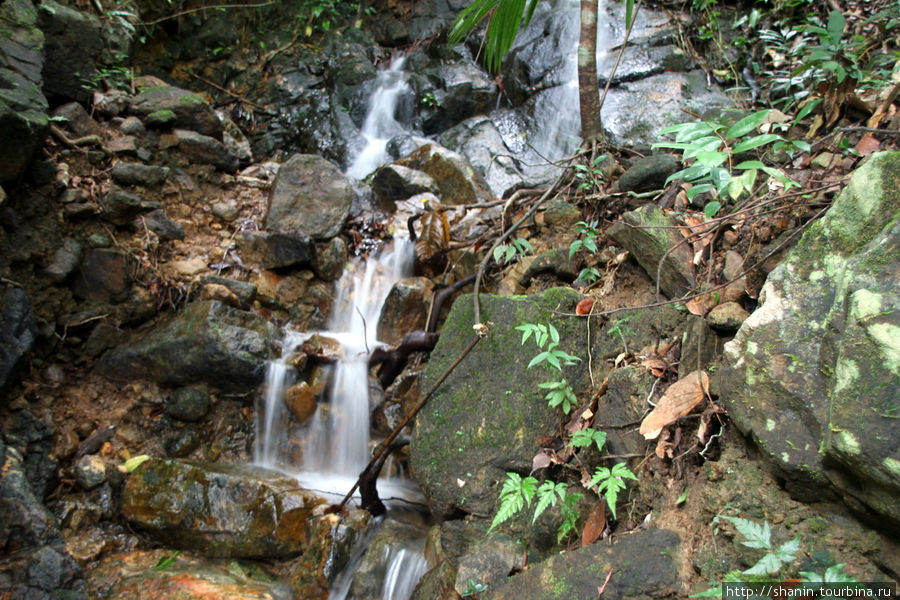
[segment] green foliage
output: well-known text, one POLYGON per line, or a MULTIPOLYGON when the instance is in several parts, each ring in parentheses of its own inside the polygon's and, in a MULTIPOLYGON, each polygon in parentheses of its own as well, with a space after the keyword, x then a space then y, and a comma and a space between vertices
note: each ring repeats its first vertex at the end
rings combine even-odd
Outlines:
POLYGON ((538 486, 538 480, 530 476, 524 478, 510 471, 499 496, 500 505, 489 528, 488 532, 530 506, 535 497, 537 498, 532 517, 532 523, 536 522, 540 515, 548 508, 559 504, 563 520, 557 530, 557 541, 561 541, 571 532, 575 530, 578 517, 577 503, 584 495, 568 492, 566 484, 546 480, 538 486))
MULTIPOLYGON (((732 523, 739 534, 744 538, 739 541, 742 545, 752 548, 765 550, 766 554, 747 570, 729 572, 724 578, 725 583, 747 583, 779 581, 774 576, 785 577, 784 569, 796 561, 800 546, 799 536, 776 547, 772 543, 770 526, 767 521, 760 524, 743 518, 726 516, 717 516, 712 523, 717 524, 721 518, 732 523)), ((830 565, 822 574, 809 571, 800 572, 802 582, 819 583, 859 583, 856 579, 845 573, 843 564, 830 565)), ((691 595, 691 597, 722 597, 723 585, 718 584, 705 591, 691 595)), ((762 597, 753 594, 752 588, 748 587, 741 591, 741 597, 751 598, 762 597)), ((793 590, 799 598, 802 586, 793 590)), ((713 533, 719 532, 717 527, 713 533)))
POLYGON ((626 323, 634 317, 632 315, 627 317, 623 317, 617 320, 614 325, 607 330, 607 335, 618 335, 623 344, 624 349, 626 353, 628 352, 627 345, 625 338, 626 335, 635 335, 634 331, 627 327, 626 323))
POLYGON ((515 238, 509 245, 503 244, 496 247, 493 252, 493 259, 499 264, 507 264, 518 254, 525 255, 533 252, 533 248, 528 240, 521 238, 515 238))
POLYGON ((560 407, 567 415, 577 403, 577 399, 571 387, 561 373, 564 366, 570 366, 581 360, 577 357, 569 354, 558 348, 560 338, 558 330, 552 325, 526 323, 515 328, 523 333, 521 342, 523 346, 532 336, 536 344, 541 351, 532 358, 527 368, 543 365, 557 378, 537 385, 541 389, 548 390, 545 398, 551 407, 560 407))
POLYGON ((474 0, 469 6, 459 13, 451 26, 447 41, 452 45, 459 43, 487 17, 489 21, 485 36, 484 53, 486 65, 491 72, 498 72, 503 59, 512 46, 520 29, 528 26, 539 0, 474 0))
MULTIPOLYGON (((673 174, 666 180, 666 184, 678 179, 694 184, 687 193, 688 200, 692 200, 701 193, 715 193, 716 200, 709 202, 704 209, 708 218, 714 216, 727 198, 738 199, 745 193, 752 193, 759 171, 763 172, 781 182, 786 187, 797 185, 789 179, 780 170, 766 165, 758 160, 743 160, 734 165, 736 156, 784 141, 780 135, 773 133, 755 133, 771 113, 773 109, 765 109, 746 116, 730 126, 720 120, 689 122, 671 126, 661 130, 660 135, 672 133, 676 135, 675 142, 661 142, 653 145, 653 149, 663 148, 681 150, 684 162, 691 161, 691 165, 673 174)), ((795 148, 808 151, 810 147, 806 142, 790 142, 795 148)))
MULTIPOLYGON (((597 228, 598 222, 594 220, 590 222, 580 221, 576 224, 574 232, 578 235, 583 237, 570 243, 569 252, 569 258, 571 259, 579 249, 583 248, 592 253, 598 252, 597 239, 600 235, 600 231, 597 228)), ((596 267, 584 267, 576 279, 586 285, 591 285, 596 282, 601 278, 601 273, 596 267)))
POLYGON ((460 596, 464 598, 469 597, 487 590, 488 586, 487 584, 477 583, 473 580, 469 578, 467 587, 460 596))
POLYGON ((331 30, 332 26, 341 21, 353 17, 357 9, 356 4, 334 0, 303 0, 296 18, 303 23, 305 36, 311 36, 317 32, 326 32, 331 30))
POLYGON ((599 155, 592 160, 590 166, 579 163, 573 164, 574 174, 577 181, 577 189, 586 192, 591 193, 599 189, 603 186, 605 178, 605 174, 600 166, 607 157, 604 155, 599 155))
POLYGON ((577 448, 589 446, 593 444, 597 447, 598 451, 602 451, 607 438, 606 432, 600 430, 596 430, 592 428, 586 428, 573 433, 569 441, 569 445, 577 448))
POLYGON ((604 497, 614 519, 616 518, 616 505, 618 493, 626 487, 625 479, 630 479, 637 480, 636 475, 623 463, 616 463, 611 469, 604 467, 598 467, 591 478, 589 486, 592 487, 597 486, 598 494, 604 497))
POLYGON ((160 558, 156 565, 152 567, 152 570, 157 571, 163 571, 175 564, 180 553, 180 551, 176 550, 170 555, 167 555, 160 558))
MULTIPOLYGON (((422 96, 419 101, 421 105, 431 108, 438 108, 442 105, 440 102, 432 91, 426 91, 422 96)), ((496 253, 495 258, 496 260, 496 253)))

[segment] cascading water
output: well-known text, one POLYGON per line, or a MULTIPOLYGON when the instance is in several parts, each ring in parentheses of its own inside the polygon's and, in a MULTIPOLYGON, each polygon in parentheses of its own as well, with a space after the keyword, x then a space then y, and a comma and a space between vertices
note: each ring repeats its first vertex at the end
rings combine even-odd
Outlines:
POLYGON ((390 158, 386 149, 389 141, 392 137, 405 133, 405 128, 396 118, 397 107, 401 99, 411 91, 402 68, 405 61, 403 55, 391 60, 390 67, 379 72, 375 82, 375 89, 369 101, 368 111, 361 130, 365 144, 352 160, 346 172, 348 176, 358 180, 363 179, 376 168, 384 163, 390 158))

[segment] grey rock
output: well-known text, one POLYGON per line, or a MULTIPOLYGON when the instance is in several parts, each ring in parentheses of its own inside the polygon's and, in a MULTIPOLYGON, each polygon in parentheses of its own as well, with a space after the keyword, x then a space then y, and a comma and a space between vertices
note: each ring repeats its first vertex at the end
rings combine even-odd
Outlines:
POLYGON ((736 333, 745 320, 749 317, 749 313, 737 302, 725 302, 714 307, 707 315, 707 320, 711 328, 721 334, 726 335, 732 335, 736 333))
POLYGON ((280 167, 268 199, 268 210, 265 223, 267 229, 277 232, 304 231, 316 240, 330 239, 339 233, 349 213, 354 194, 350 182, 335 165, 320 157, 311 155, 295 155, 280 167))
POLYGON ((190 162, 211 165, 222 171, 230 173, 238 169, 240 160, 221 141, 210 136, 204 135, 192 130, 176 129, 174 133, 178 140, 178 149, 190 162))
POLYGON ((224 127, 214 111, 202 97, 189 91, 171 86, 143 87, 139 94, 132 98, 130 109, 132 113, 141 118, 145 126, 155 128, 180 128, 190 130, 221 141, 223 135, 224 127))
POLYGON ((71 102, 58 106, 53 112, 54 117, 60 118, 65 120, 61 123, 61 127, 68 130, 77 137, 82 137, 90 135, 100 135, 101 129, 98 123, 92 119, 83 106, 77 102, 71 102))
POLYGON ((223 285, 236 295, 242 304, 246 306, 252 304, 257 294, 257 286, 251 283, 224 277, 218 276, 208 275, 203 278, 204 283, 223 285))
POLYGON ((166 167, 136 163, 118 162, 113 167, 110 173, 113 180, 120 185, 129 185, 149 187, 157 187, 164 183, 168 176, 170 170, 166 167))
MULTIPOLYGON (((92 103, 93 108, 102 115, 108 118, 116 117, 125 111, 128 107, 130 103, 130 96, 127 92, 116 89, 111 89, 105 92, 96 92, 93 94, 92 103)), ((128 131, 124 128, 121 129, 125 133, 141 133, 144 131, 142 123, 139 131, 128 131)), ((128 117, 125 121, 140 122, 134 117, 128 117)))
POLYGON ((131 287, 131 269, 125 254, 116 249, 96 248, 88 251, 83 259, 78 273, 73 283, 72 289, 76 297, 88 300, 122 302, 128 298, 131 287))
POLYGON ((382 201, 388 202, 404 200, 421 193, 439 193, 439 187, 432 177, 423 172, 396 164, 388 164, 376 170, 371 181, 372 190, 382 201))
POLYGON ((103 217, 114 224, 120 226, 130 225, 137 216, 159 209, 161 205, 157 202, 144 200, 142 196, 114 187, 104 198, 103 204, 104 208, 103 217))
POLYGON ((213 301, 191 302, 185 309, 149 331, 139 340, 110 350, 101 357, 98 367, 101 373, 111 380, 128 382, 138 378, 150 378, 166 385, 181 386, 205 383, 221 389, 252 390, 262 382, 268 360, 275 355, 275 340, 280 336, 277 328, 257 315, 213 301))
POLYGON ((864 508, 878 514, 882 526, 900 532, 900 507, 895 500, 900 492, 900 448, 897 444, 897 421, 889 417, 900 394, 900 365, 897 333, 900 329, 900 296, 897 285, 900 242, 900 152, 872 154, 853 174, 845 188, 822 218, 810 226, 782 264, 770 272, 760 296, 761 305, 743 324, 734 340, 724 346, 729 367, 720 371, 723 404, 735 425, 755 442, 765 460, 795 498, 813 502, 838 492, 851 508, 864 508))
POLYGON ((188 456, 200 446, 201 441, 199 435, 195 429, 189 428, 182 428, 177 431, 166 439, 163 445, 167 455, 174 458, 183 458, 188 456))
POLYGON ((37 330, 31 303, 26 293, 18 287, 7 287, 0 298, 0 394, 4 394, 14 384, 35 342, 37 330))
POLYGON ((179 224, 168 217, 162 209, 157 209, 139 217, 135 223, 137 229, 144 226, 159 237, 160 241, 179 240, 183 240, 185 236, 184 228, 179 224))
POLYGON ((652 279, 656 280, 658 274, 660 289, 670 298, 677 298, 692 290, 697 285, 691 268, 693 256, 683 237, 675 228, 675 222, 657 207, 648 205, 623 214, 621 220, 614 223, 607 230, 606 234, 629 252, 652 279), (660 269, 660 261, 664 262, 660 269))
POLYGON ((44 36, 37 26, 37 11, 30 0, 9 0, 0 5, 0 26, 4 30, 0 40, 0 140, 16 140, 16 144, 0 144, 0 183, 17 180, 23 175, 35 154, 42 145, 49 126, 47 111, 48 102, 41 90, 44 61, 44 36))
POLYGON ((325 281, 337 281, 341 276, 348 258, 348 253, 347 244, 342 237, 337 236, 325 242, 316 244, 316 255, 314 269, 317 276, 325 281))
POLYGON ((197 388, 180 388, 169 395, 166 401, 166 407, 165 411, 167 415, 180 421, 191 422, 196 422, 201 420, 208 414, 210 407, 210 398, 209 394, 202 390, 197 388))
POLYGON ((519 281, 522 286, 529 286, 533 278, 543 275, 551 275, 562 282, 571 282, 575 280, 579 272, 569 254, 568 248, 555 248, 537 255, 525 271, 519 281))
POLYGON ((77 483, 83 490, 91 490, 101 485, 106 479, 106 473, 103 459, 95 454, 83 456, 76 461, 73 468, 73 472, 77 483))
POLYGON ((83 248, 82 244, 76 240, 71 238, 67 238, 63 242, 62 246, 55 251, 48 265, 44 270, 44 274, 48 276, 54 283, 59 284, 68 280, 78 267, 81 261, 83 248))
POLYGON ((125 134, 131 136, 144 134, 146 130, 140 119, 134 116, 130 116, 123 120, 119 127, 120 131, 125 134))
POLYGON ((301 231, 278 233, 256 232, 244 232, 236 240, 242 251, 244 261, 257 264, 266 269, 277 269, 291 267, 312 266, 315 261, 315 245, 310 236, 301 231))
POLYGON ((493 200, 493 194, 483 178, 462 155, 433 143, 421 147, 406 157, 396 162, 400 165, 425 172, 436 182, 440 191, 439 197, 444 204, 471 204, 493 200))
POLYGON ((667 178, 680 169, 680 160, 672 154, 653 154, 634 161, 619 179, 617 184, 620 191, 646 192, 663 188, 667 178))

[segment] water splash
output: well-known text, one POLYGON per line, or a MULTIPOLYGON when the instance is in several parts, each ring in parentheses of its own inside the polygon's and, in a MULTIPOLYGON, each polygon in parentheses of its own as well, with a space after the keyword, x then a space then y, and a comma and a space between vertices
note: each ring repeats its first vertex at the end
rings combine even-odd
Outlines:
POLYGON ((365 143, 361 150, 354 157, 346 171, 348 177, 360 180, 390 159, 387 149, 387 145, 391 138, 406 132, 405 128, 396 118, 397 109, 401 100, 412 91, 402 69, 406 57, 400 56, 392 60, 389 68, 379 72, 375 84, 376 88, 369 100, 368 111, 361 130, 365 143))

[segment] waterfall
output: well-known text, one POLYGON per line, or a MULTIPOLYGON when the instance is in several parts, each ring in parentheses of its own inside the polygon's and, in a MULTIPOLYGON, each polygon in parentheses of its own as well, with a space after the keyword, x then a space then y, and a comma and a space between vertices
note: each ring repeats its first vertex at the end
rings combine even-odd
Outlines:
POLYGON ((369 100, 368 111, 361 130, 365 144, 352 160, 345 173, 350 177, 360 181, 390 158, 386 148, 390 139, 406 132, 405 128, 396 118, 396 110, 401 99, 411 91, 402 68, 406 58, 401 56, 391 61, 390 67, 379 72, 375 82, 375 90, 369 100))
POLYGON ((370 424, 368 355, 378 342, 375 335, 382 305, 395 282, 411 273, 414 254, 412 245, 407 239, 396 238, 391 245, 382 250, 378 257, 350 265, 341 280, 327 335, 340 341, 343 349, 343 358, 335 367, 331 396, 327 415, 316 414, 310 426, 302 470, 304 471, 356 477, 371 458, 368 446, 370 424))

